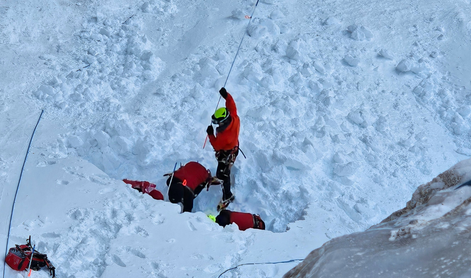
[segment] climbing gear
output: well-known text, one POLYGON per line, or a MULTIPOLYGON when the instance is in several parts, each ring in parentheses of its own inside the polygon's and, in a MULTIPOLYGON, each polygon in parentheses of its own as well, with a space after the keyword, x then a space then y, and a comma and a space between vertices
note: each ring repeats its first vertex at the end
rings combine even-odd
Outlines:
POLYGON ((27 269, 29 264, 31 269, 37 271, 44 267, 47 267, 52 278, 56 277, 55 276, 55 268, 52 264, 48 259, 46 254, 39 253, 38 251, 34 250, 31 244, 31 235, 26 241, 26 245, 15 245, 15 247, 9 249, 8 253, 4 261, 14 270, 23 271, 27 269))
POLYGON ((212 116, 212 123, 220 125, 225 123, 230 116, 230 114, 228 110, 224 107, 220 107, 222 108, 217 109, 213 115, 212 116))
POLYGON ((232 149, 228 150, 224 150, 216 151, 215 154, 217 161, 225 164, 226 165, 231 165, 234 163, 239 152, 239 146, 236 146, 232 149))
POLYGON ((225 200, 221 200, 219 203, 217 207, 217 208, 218 213, 219 211, 224 210, 228 207, 228 205, 234 201, 235 197, 233 194, 232 196, 225 200))
POLYGON ((216 222, 216 217, 214 215, 208 214, 210 215, 207 215, 209 219, 210 219, 214 222, 216 222))
POLYGON ((265 224, 264 222, 258 214, 253 214, 254 227, 252 228, 258 229, 265 230, 265 224))

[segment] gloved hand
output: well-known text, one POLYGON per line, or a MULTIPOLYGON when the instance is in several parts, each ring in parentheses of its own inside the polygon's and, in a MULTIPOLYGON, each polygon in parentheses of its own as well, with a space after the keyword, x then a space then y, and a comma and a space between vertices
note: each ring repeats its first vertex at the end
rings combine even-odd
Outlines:
POLYGON ((209 125, 206 131, 208 135, 214 135, 214 129, 212 125, 209 125))
POLYGON ((224 87, 222 87, 219 91, 220 95, 225 99, 226 99, 228 93, 224 87))

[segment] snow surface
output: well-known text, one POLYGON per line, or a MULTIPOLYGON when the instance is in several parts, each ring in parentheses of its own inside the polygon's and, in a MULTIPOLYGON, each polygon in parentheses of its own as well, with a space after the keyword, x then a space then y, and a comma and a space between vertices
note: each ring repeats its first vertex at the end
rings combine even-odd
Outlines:
MULTIPOLYGON (((0 4, 0 113, 0 191, 1 247, 6 248, 10 213, 28 142, 41 110, 45 111, 36 133, 23 175, 13 216, 9 247, 22 243, 30 234, 40 251, 46 253, 57 268, 58 277, 213 277, 238 264, 282 261, 302 258, 332 238, 367 229, 403 206, 417 187, 470 155, 471 72, 471 2, 466 0, 450 1, 316 1, 261 0, 249 25, 246 17, 254 8, 255 1, 137 0, 98 1, 94 0, 4 1, 0 4), (201 194, 195 201, 194 213, 179 214, 179 206, 140 194, 122 182, 123 178, 146 180, 156 183, 158 189, 165 191, 163 174, 172 171, 174 164, 197 160, 215 173, 216 163, 211 146, 203 147, 210 118, 219 101, 218 89, 224 85, 243 34, 245 38, 226 84, 237 104, 241 121, 240 147, 247 157, 239 156, 233 168, 235 201, 230 209, 260 214, 267 224, 267 231, 251 230, 240 232, 235 225, 223 228, 211 222, 205 214, 214 214, 221 192, 217 187, 201 194)), ((226 273, 222 277, 280 277, 294 265, 288 263, 240 267, 226 273)), ((22 276, 7 267, 6 277, 22 276)), ((36 277, 48 277, 46 272, 38 272, 36 277)))

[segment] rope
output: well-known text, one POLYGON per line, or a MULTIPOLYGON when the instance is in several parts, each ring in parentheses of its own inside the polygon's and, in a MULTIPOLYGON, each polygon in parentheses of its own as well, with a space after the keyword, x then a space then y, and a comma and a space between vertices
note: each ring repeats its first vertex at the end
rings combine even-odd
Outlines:
MULTIPOLYGON (((229 71, 224 84, 223 87, 225 87, 227 83, 229 76, 235 63, 236 59, 238 55, 242 44, 245 38, 248 28, 249 27, 253 17, 256 7, 258 6, 259 0, 257 0, 255 3, 251 14, 247 26, 240 42, 237 50, 229 71)), ((221 97, 220 96, 219 100, 221 99, 221 97)), ((219 101, 218 102, 219 105, 219 101)))
POLYGON ((271 262, 253 263, 246 263, 238 265, 234 267, 228 269, 221 273, 218 277, 219 278, 224 274, 229 271, 234 270, 241 266, 250 265, 255 265, 272 264, 281 264, 285 263, 298 262, 303 261, 303 259, 291 259, 293 260, 281 261, 275 262, 271 262))
MULTIPOLYGON (((24 161, 21 170, 13 202, 12 208, 9 221, 9 225, 8 229, 6 245, 5 254, 5 258, 7 255, 11 228, 12 220, 15 206, 16 200, 18 193, 24 169, 29 152, 32 142, 34 136, 39 123, 43 114, 44 110, 42 110, 37 122, 32 133, 26 153, 24 161)), ((3 274, 3 278, 5 277, 5 273, 6 261, 4 261, 3 274)))
MULTIPOLYGON (((225 81, 223 87, 225 87, 231 73, 237 57, 238 57, 239 52, 246 35, 248 28, 249 27, 251 22, 257 6, 258 6, 259 0, 257 0, 254 4, 254 6, 251 14, 243 35, 240 42, 233 60, 228 73, 225 81)), ((219 95, 218 101, 216 107, 214 111, 216 111, 218 107, 222 97, 220 96, 219 95)), ((203 150, 205 147, 207 142, 208 136, 206 136, 205 141, 203 146, 203 150)))

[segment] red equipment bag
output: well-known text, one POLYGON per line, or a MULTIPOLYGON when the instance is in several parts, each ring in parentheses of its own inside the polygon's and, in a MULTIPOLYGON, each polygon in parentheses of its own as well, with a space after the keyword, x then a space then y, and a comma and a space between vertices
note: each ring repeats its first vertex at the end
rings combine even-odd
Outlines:
POLYGON ((14 247, 9 249, 9 251, 4 261, 14 270, 22 271, 26 270, 30 264, 31 254, 33 253, 32 259, 31 266, 31 270, 39 270, 44 267, 48 267, 51 277, 55 278, 55 268, 52 264, 48 259, 46 254, 39 253, 35 250, 33 251, 31 244, 31 237, 28 238, 26 245, 17 245, 14 247))

